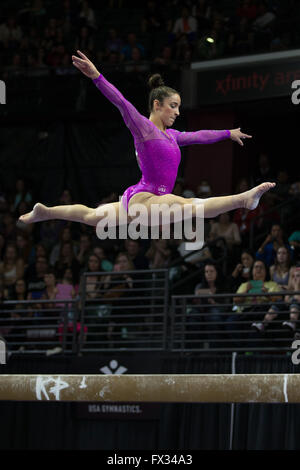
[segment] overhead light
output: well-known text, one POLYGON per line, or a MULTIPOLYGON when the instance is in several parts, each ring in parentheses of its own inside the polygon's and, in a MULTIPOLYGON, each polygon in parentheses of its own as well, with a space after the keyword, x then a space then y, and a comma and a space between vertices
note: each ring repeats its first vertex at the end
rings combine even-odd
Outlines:
POLYGON ((210 43, 214 43, 215 42, 213 38, 209 37, 208 38, 207 36, 206 41, 210 43))

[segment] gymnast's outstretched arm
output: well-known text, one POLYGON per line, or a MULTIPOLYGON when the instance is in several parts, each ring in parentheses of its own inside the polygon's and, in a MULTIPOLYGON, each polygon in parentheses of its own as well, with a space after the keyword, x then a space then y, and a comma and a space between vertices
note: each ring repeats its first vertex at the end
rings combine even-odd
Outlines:
POLYGON ((243 146, 242 139, 253 137, 252 136, 242 133, 239 128, 231 130, 201 130, 193 132, 180 132, 171 128, 172 135, 173 134, 179 146, 183 146, 195 144, 209 144, 221 141, 221 140, 230 139, 238 143, 243 146))
POLYGON ((93 82, 106 98, 118 108, 126 125, 136 139, 141 140, 149 133, 153 130, 153 126, 147 118, 139 113, 135 107, 127 100, 124 97, 115 86, 108 82, 91 61, 81 52, 77 51, 81 58, 73 55, 72 58, 73 63, 80 71, 93 80, 93 82))

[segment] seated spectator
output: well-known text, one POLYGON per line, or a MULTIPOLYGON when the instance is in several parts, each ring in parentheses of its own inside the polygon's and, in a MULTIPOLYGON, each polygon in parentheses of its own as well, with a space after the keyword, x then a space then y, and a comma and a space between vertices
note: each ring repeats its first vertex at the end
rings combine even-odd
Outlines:
POLYGON ((0 262, 0 277, 3 277, 4 286, 7 288, 9 297, 12 294, 15 284, 18 279, 22 279, 24 275, 24 263, 23 259, 18 257, 16 244, 9 243, 5 249, 3 261, 0 262))
POLYGON ((65 221, 55 220, 48 220, 50 221, 45 221, 40 223, 40 230, 39 235, 41 240, 42 239, 43 240, 43 244, 50 250, 50 254, 52 249, 56 243, 59 243, 59 239, 61 235, 62 231, 62 229, 65 225, 65 221))
MULTIPOLYGON (((14 291, 13 291, 10 299, 8 300, 15 300, 20 302, 23 301, 27 300, 28 293, 27 292, 27 286, 25 281, 23 278, 17 280, 14 286, 14 291)), ((15 307, 15 308, 24 309, 26 309, 26 304, 20 304, 15 307)))
POLYGON ((273 195, 276 203, 279 204, 284 201, 289 197, 289 193, 290 185, 288 181, 289 179, 289 175, 287 171, 288 170, 282 169, 278 171, 276 178, 276 185, 272 192, 273 195))
POLYGON ((28 258, 28 262, 29 266, 31 266, 35 263, 37 258, 40 257, 45 257, 48 261, 48 252, 46 248, 43 243, 37 243, 37 244, 33 246, 31 250, 28 258))
POLYGON ((132 47, 130 60, 126 63, 125 68, 125 72, 128 73, 132 73, 137 74, 135 73, 145 72, 149 70, 149 66, 148 63, 142 61, 141 50, 137 47, 132 47))
POLYGON ((264 262, 260 260, 256 260, 253 264, 250 281, 242 283, 237 290, 233 302, 234 302, 232 310, 236 314, 228 316, 227 320, 229 329, 240 329, 240 326, 229 324, 233 322, 241 320, 245 321, 249 319, 253 321, 253 315, 248 315, 246 314, 256 312, 256 320, 259 320, 259 315, 263 311, 268 309, 268 305, 279 300, 278 294, 274 296, 265 296, 261 295, 255 296, 255 295, 239 297, 238 294, 248 294, 278 293, 281 292, 281 287, 274 282, 269 280, 269 274, 266 266, 264 262))
POLYGON ((233 248, 241 245, 241 239, 237 224, 231 221, 229 213, 224 213, 218 216, 218 221, 212 224, 211 230, 209 236, 209 241, 213 241, 220 237, 224 238, 229 251, 232 252, 233 248))
POLYGON ((145 49, 143 45, 137 41, 136 34, 132 32, 127 35, 127 42, 123 47, 121 51, 121 59, 127 61, 131 59, 132 55, 132 50, 137 47, 140 51, 141 53, 141 57, 144 58, 145 56, 145 49))
MULTIPOLYGON (((100 275, 95 274, 101 272, 101 262, 97 255, 91 254, 88 259, 87 265, 85 268, 84 272, 91 274, 86 277, 86 300, 92 300, 101 297, 100 291, 102 283, 102 279, 100 275)), ((79 290, 81 293, 83 279, 81 276, 79 290)))
POLYGON ((173 28, 173 32, 175 36, 177 41, 181 39, 183 35, 187 36, 188 41, 194 41, 196 35, 197 27, 197 20, 192 16, 191 16, 188 8, 184 7, 181 12, 181 17, 180 17, 176 20, 173 28))
POLYGON ((19 233, 17 236, 16 241, 16 245, 17 249, 18 257, 22 259, 24 263, 24 269, 26 269, 28 265, 29 260, 29 256, 31 252, 32 248, 32 244, 27 234, 23 233, 19 233))
POLYGON ((97 26, 95 14, 94 10, 91 7, 88 1, 84 0, 82 0, 81 3, 81 9, 79 15, 80 23, 84 26, 88 27, 91 31, 97 29, 97 26))
POLYGON ((14 49, 18 48, 18 46, 21 40, 23 35, 21 27, 16 23, 16 19, 14 16, 10 16, 4 22, 0 24, 0 44, 2 43, 3 46, 10 49, 14 49))
POLYGON ((261 322, 255 322, 251 325, 259 332, 264 332, 266 328, 270 326, 271 322, 275 320, 278 316, 288 310, 290 315, 289 316, 289 320, 282 322, 282 326, 288 328, 295 333, 300 310, 300 295, 296 292, 300 292, 300 266, 291 271, 291 281, 289 290, 295 292, 294 295, 284 295, 284 303, 280 302, 274 303, 270 308, 265 316, 261 322))
POLYGON ((143 17, 141 21, 141 31, 144 33, 153 33, 157 32, 162 31, 163 23, 163 19, 159 7, 156 2, 152 0, 148 0, 144 9, 143 17))
POLYGON ((275 13, 274 12, 269 10, 268 6, 266 1, 262 1, 259 5, 258 7, 257 16, 252 25, 253 30, 257 32, 266 31, 267 31, 270 26, 274 21, 276 17, 275 13))
POLYGON ((107 57, 112 52, 119 54, 120 54, 121 50, 123 46, 123 42, 121 38, 119 36, 116 29, 114 28, 110 28, 108 32, 109 37, 106 39, 105 44, 105 53, 107 57))
POLYGON ((134 266, 134 269, 138 270, 139 269, 148 269, 149 267, 149 261, 141 251, 141 247, 139 241, 140 240, 135 240, 127 239, 125 242, 126 253, 132 262, 134 266))
POLYGON ((173 57, 173 51, 171 46, 167 45, 165 45, 159 55, 154 58, 153 62, 155 65, 155 70, 159 73, 164 73, 165 70, 176 70, 177 68, 177 64, 174 64, 173 57))
POLYGON ((107 257, 104 248, 100 246, 97 246, 93 248, 93 254, 96 254, 100 260, 101 261, 100 270, 103 271, 112 271, 113 269, 113 263, 107 259, 107 257))
POLYGON ((170 261, 171 251, 168 247, 168 241, 163 239, 157 240, 151 240, 151 245, 145 255, 149 260, 149 269, 159 269, 167 267, 170 261))
POLYGON ((89 30, 86 26, 82 26, 79 32, 79 36, 75 39, 74 46, 74 50, 86 51, 87 55, 93 51, 94 47, 94 41, 89 30))
POLYGON ((196 19, 199 32, 208 29, 209 26, 212 13, 212 6, 208 0, 197 0, 197 2, 193 4, 192 11, 192 16, 196 19))
POLYGON ((285 247, 290 250, 289 244, 286 242, 284 240, 283 232, 281 226, 278 224, 273 224, 269 234, 264 241, 256 253, 256 258, 263 261, 269 267, 274 264, 277 250, 281 247, 285 247))
POLYGON ((254 255, 250 250, 244 249, 241 254, 241 260, 235 267, 231 275, 230 284, 230 292, 235 292, 242 283, 249 282, 251 277, 251 273, 254 261, 254 255))
POLYGON ((49 268, 48 261, 46 257, 39 256, 36 260, 35 264, 27 268, 24 277, 27 284, 28 290, 28 300, 38 300, 42 297, 45 287, 44 276, 49 268))
POLYGON ((202 180, 198 186, 196 192, 196 197, 199 198, 208 198, 213 196, 212 188, 211 187, 210 183, 206 180, 202 180))
MULTIPOLYGON (((227 302, 226 298, 219 297, 213 298, 217 294, 226 293, 227 290, 225 281, 221 273, 218 269, 216 264, 211 261, 206 261, 204 268, 204 277, 202 282, 198 283, 195 287, 194 295, 201 296, 201 298, 193 299, 194 308, 189 312, 191 321, 195 321, 195 315, 200 314, 206 314, 199 317, 199 321, 210 322, 221 322, 225 320, 221 313, 226 312, 226 307, 221 305, 227 302)), ((214 325, 213 329, 219 329, 221 325, 214 325)), ((212 328, 211 326, 207 328, 212 328)))
POLYGON ((282 246, 277 249, 274 265, 270 266, 270 278, 284 289, 288 289, 289 278, 290 268, 292 263, 291 260, 291 255, 289 250, 284 246, 282 246))
POLYGON ((293 259, 296 264, 300 259, 300 231, 298 230, 297 230, 293 232, 288 239, 289 244, 293 253, 293 259))
MULTIPOLYGON (((58 292, 56 286, 56 279, 55 272, 53 268, 49 268, 45 274, 44 273, 44 278, 45 288, 42 295, 41 300, 55 300, 58 292)), ((50 302, 46 304, 43 304, 43 308, 48 309, 55 309, 57 304, 50 302)), ((53 316, 57 316, 57 312, 53 312, 53 316)))
POLYGON ((80 237, 79 246, 77 250, 76 258, 81 268, 86 265, 88 258, 90 255, 92 251, 92 243, 89 234, 85 233, 86 234, 81 234, 80 237))
POLYGON ((58 260, 54 266, 57 278, 62 278, 63 273, 66 268, 71 268, 73 273, 75 282, 79 280, 80 265, 75 256, 74 249, 72 240, 62 243, 58 260))
POLYGON ((255 186, 260 184, 266 181, 273 181, 275 177, 275 174, 270 162, 269 157, 266 152, 261 152, 259 156, 258 165, 258 167, 254 170, 253 179, 253 185, 255 186))
POLYGON ((3 234, 7 242, 9 242, 13 243, 16 238, 17 233, 16 222, 15 218, 14 217, 10 212, 7 212, 3 214, 2 219, 2 224, 1 231, 3 234))
MULTIPOLYGON (((189 269, 189 265, 199 267, 197 268, 203 267, 204 263, 208 260, 212 260, 212 254, 208 245, 204 245, 202 249, 188 250, 186 246, 187 240, 184 239, 178 243, 177 250, 183 259, 184 257, 184 264, 181 269, 184 271, 189 269)), ((193 240, 188 240, 189 243, 196 241, 196 234, 193 240)), ((193 230, 195 231, 195 226, 193 226, 193 230)))
POLYGON ((60 252, 61 250, 62 244, 68 242, 72 242, 72 235, 71 230, 69 226, 65 226, 62 230, 60 234, 60 241, 53 248, 51 252, 49 261, 52 266, 54 266, 57 261, 58 261, 60 252))
POLYGON ((121 315, 132 314, 132 310, 129 305, 132 305, 132 301, 130 301, 131 289, 133 289, 134 281, 133 276, 129 273, 122 274, 122 271, 130 271, 134 270, 134 266, 130 258, 127 253, 120 252, 116 258, 113 270, 115 272, 119 272, 119 275, 113 275, 109 274, 103 278, 103 284, 105 291, 102 296, 102 299, 110 308, 111 317, 109 323, 107 333, 107 337, 112 348, 115 340, 128 338, 128 325, 132 319, 123 319, 118 317, 121 315), (120 336, 113 334, 117 332, 120 336))

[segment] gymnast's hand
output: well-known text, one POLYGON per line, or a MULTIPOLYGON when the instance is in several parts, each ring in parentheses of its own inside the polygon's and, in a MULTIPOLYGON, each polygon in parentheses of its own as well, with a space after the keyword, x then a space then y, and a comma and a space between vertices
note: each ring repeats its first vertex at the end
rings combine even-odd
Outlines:
POLYGON ((100 74, 100 73, 96 68, 94 64, 81 52, 78 49, 77 53, 82 57, 80 58, 74 55, 72 55, 72 61, 74 66, 80 70, 83 74, 92 79, 98 78, 100 74))
POLYGON ((245 134, 240 131, 241 128, 237 128, 237 129, 230 130, 230 139, 239 143, 242 147, 244 144, 241 139, 252 138, 252 136, 245 134))

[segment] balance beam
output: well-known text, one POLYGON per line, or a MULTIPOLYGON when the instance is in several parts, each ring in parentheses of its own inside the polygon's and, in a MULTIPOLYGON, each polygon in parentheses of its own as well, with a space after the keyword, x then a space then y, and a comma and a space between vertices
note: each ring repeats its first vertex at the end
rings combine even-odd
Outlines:
POLYGON ((46 401, 69 402, 145 402, 174 403, 300 403, 300 374, 237 374, 200 375, 196 374, 188 375, 128 375, 123 375, 0 375, 0 401, 46 401))

